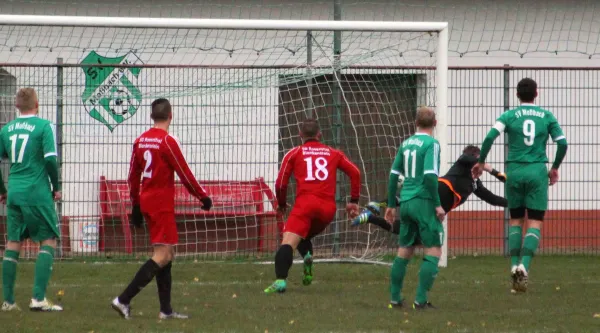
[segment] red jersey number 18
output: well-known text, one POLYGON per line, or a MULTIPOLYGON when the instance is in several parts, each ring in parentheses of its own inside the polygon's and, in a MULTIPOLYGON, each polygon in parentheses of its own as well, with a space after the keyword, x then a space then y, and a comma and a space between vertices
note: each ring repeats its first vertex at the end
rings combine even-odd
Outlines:
POLYGON ((318 180, 323 181, 328 178, 328 172, 327 167, 328 163, 326 159, 322 157, 317 157, 313 164, 313 157, 303 159, 306 163, 307 169, 307 177, 304 179, 307 181, 311 181, 318 180), (316 167, 316 170, 313 169, 316 167))
POLYGON ((144 159, 146 162, 143 173, 143 178, 151 178, 152 176, 152 170, 150 170, 150 168, 152 161, 152 153, 148 150, 146 150, 143 155, 144 159))

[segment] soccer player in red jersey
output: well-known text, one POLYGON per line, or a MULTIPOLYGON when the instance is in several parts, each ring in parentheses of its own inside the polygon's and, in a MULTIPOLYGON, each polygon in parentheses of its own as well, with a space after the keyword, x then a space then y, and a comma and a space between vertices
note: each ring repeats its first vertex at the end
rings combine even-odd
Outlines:
POLYGON ((159 319, 186 319, 187 316, 173 311, 170 303, 172 279, 171 274, 172 261, 174 257, 174 247, 178 241, 178 237, 175 219, 175 184, 174 173, 176 172, 183 184, 190 193, 201 201, 203 210, 209 210, 213 204, 205 191, 199 184, 192 173, 181 151, 178 140, 169 134, 168 130, 172 120, 172 108, 168 100, 162 98, 154 101, 151 106, 151 117, 154 122, 154 127, 145 132, 134 141, 128 180, 133 208, 131 222, 137 227, 141 226, 144 219, 147 223, 154 251, 153 256, 140 268, 131 282, 121 295, 114 299, 112 303, 113 309, 126 319, 130 318, 130 301, 156 276, 160 306, 159 319))
POLYGON ((346 208, 348 215, 352 219, 358 215, 358 203, 361 185, 360 170, 341 152, 319 142, 321 134, 317 120, 309 119, 302 123, 300 135, 304 143, 290 151, 284 157, 275 185, 278 204, 278 212, 283 215, 287 207, 286 197, 289 178, 293 172, 297 185, 295 203, 285 225, 282 243, 275 257, 275 265, 276 281, 263 291, 266 293, 285 292, 288 272, 293 262, 293 253, 296 248, 304 260, 303 285, 309 285, 312 281, 312 246, 311 239, 323 231, 333 221, 337 209, 335 200, 337 168, 341 170, 350 177, 351 185, 351 199, 346 208))

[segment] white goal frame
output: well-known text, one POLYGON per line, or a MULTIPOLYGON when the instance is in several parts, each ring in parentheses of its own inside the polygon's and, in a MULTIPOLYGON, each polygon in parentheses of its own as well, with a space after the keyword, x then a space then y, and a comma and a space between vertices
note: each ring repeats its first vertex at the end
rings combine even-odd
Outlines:
MULTIPOLYGON (((75 16, 12 15, 0 15, 0 25, 27 26, 99 27, 112 28, 158 28, 189 29, 222 29, 245 30, 288 30, 305 31, 312 30, 335 31, 409 32, 434 32, 438 34, 438 42, 436 54, 436 114, 437 122, 436 137, 441 145, 440 161, 442 174, 446 172, 450 161, 447 130, 448 122, 447 98, 448 66, 448 43, 449 35, 447 22, 404 22, 382 21, 339 21, 317 20, 260 20, 238 19, 199 19, 165 18, 117 17, 75 16)), ((443 252, 439 266, 447 267, 447 238, 448 234, 446 220, 443 223, 445 229, 443 252)))

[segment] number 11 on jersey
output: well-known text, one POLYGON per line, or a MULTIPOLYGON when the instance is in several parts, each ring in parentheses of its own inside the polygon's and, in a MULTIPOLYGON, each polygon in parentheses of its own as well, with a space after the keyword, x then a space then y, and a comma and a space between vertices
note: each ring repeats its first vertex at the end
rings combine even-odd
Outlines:
POLYGON ((416 168, 416 150, 405 150, 403 154, 404 154, 404 175, 406 178, 411 177, 415 178, 416 168), (412 170, 412 175, 409 171, 409 163, 412 165, 411 172, 412 170), (412 160, 412 163, 410 163, 409 160, 412 160))

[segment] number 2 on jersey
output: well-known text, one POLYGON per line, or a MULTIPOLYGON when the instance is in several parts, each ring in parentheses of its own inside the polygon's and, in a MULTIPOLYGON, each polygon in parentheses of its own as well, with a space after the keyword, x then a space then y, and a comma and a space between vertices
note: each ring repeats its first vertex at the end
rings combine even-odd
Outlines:
POLYGON ((328 178, 328 171, 326 168, 328 164, 326 159, 322 157, 318 157, 314 162, 314 166, 316 167, 316 172, 315 170, 313 174, 313 157, 303 159, 306 163, 307 169, 307 177, 304 179, 307 181, 311 181, 318 180, 323 181, 328 178))
POLYGON ((416 150, 405 150, 404 153, 404 176, 407 177, 415 177, 416 169, 416 150), (412 171, 412 176, 409 170, 409 162, 410 158, 412 161, 412 167, 410 171, 412 171))
POLYGON ((535 134, 535 122, 529 119, 528 119, 524 121, 523 126, 523 134, 525 135, 524 142, 527 146, 531 146, 534 144, 535 134))
POLYGON ((10 136, 9 139, 11 142, 11 162, 14 163, 22 163, 26 146, 29 138, 28 134, 17 134, 10 136), (16 156, 17 144, 17 140, 22 140, 22 142, 19 150, 18 157, 16 156))
POLYGON ((152 161, 152 153, 148 150, 146 150, 143 155, 144 159, 146 162, 142 176, 144 178, 151 178, 152 176, 152 170, 150 170, 150 168, 152 161))

